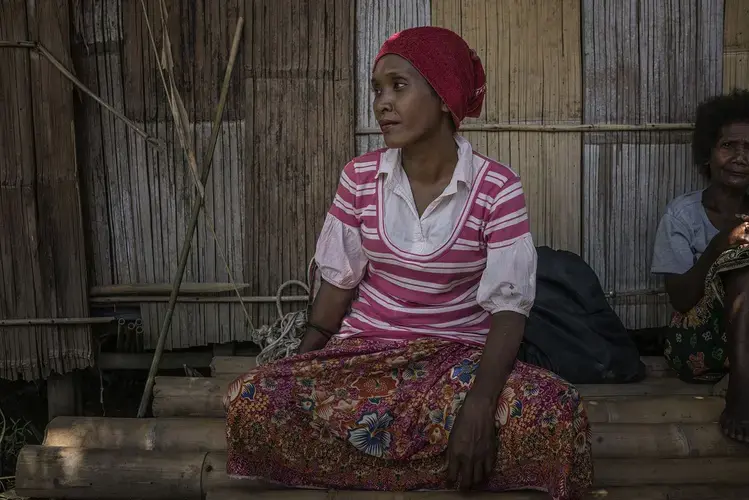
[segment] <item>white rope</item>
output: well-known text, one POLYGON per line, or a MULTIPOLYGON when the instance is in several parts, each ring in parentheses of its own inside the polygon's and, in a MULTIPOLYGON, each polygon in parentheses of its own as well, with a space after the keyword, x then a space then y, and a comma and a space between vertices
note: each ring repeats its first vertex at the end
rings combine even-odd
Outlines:
MULTIPOLYGON (((252 329, 251 336, 252 341, 261 347, 261 351, 256 358, 257 364, 262 365, 293 355, 297 352, 303 336, 307 320, 307 309, 291 312, 284 315, 282 308, 281 298, 283 290, 290 286, 298 286, 304 289, 309 296, 311 292, 311 285, 297 280, 289 280, 281 285, 277 291, 276 298, 276 305, 279 319, 271 325, 265 325, 258 329, 252 329)), ((308 268, 308 280, 310 278, 313 261, 308 268)))

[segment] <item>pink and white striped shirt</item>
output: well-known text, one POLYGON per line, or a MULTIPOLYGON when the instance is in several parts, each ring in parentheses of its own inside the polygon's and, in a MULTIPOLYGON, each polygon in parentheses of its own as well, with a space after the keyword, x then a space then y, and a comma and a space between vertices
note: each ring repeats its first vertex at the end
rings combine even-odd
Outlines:
POLYGON ((407 339, 425 336, 437 336, 475 344, 483 344, 491 322, 491 314, 506 310, 528 315, 535 297, 536 253, 530 232, 524 196, 519 177, 509 168, 474 152, 469 142, 456 135, 459 159, 450 184, 419 218, 407 178, 401 166, 399 149, 384 149, 368 153, 353 160, 344 168, 335 198, 318 241, 315 259, 323 279, 338 287, 350 289, 358 286, 358 294, 342 324, 339 335, 344 338, 356 335, 393 339, 407 339))

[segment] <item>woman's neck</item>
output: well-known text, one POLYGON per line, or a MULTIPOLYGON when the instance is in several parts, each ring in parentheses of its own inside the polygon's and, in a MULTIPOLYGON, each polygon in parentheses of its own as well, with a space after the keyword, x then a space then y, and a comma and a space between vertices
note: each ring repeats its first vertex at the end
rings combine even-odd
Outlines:
POLYGON ((451 178, 458 160, 458 152, 453 133, 449 131, 445 133, 435 134, 432 138, 409 146, 401 150, 401 160, 402 166, 409 179, 420 184, 432 184, 437 183, 447 178, 451 178))
POLYGON ((711 184, 706 190, 703 204, 708 208, 720 214, 732 217, 736 214, 742 211, 746 198, 746 194, 744 190, 736 189, 720 184, 711 184))

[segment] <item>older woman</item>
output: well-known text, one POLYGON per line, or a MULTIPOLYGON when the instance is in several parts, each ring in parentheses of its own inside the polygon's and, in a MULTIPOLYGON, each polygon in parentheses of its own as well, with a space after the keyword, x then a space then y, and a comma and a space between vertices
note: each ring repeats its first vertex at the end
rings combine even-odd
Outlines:
POLYGON ((592 472, 588 422, 578 391, 552 373, 516 361, 526 318, 534 302, 536 259, 520 179, 511 169, 476 153, 468 142, 455 133, 465 116, 479 116, 485 90, 485 75, 479 58, 458 35, 442 28, 426 27, 406 30, 388 39, 375 59, 372 77, 374 109, 388 148, 365 154, 346 165, 318 243, 316 259, 323 278, 298 355, 254 370, 234 382, 227 397, 228 474, 237 477, 260 477, 289 486, 377 490, 444 489, 451 485, 492 490, 533 489, 548 491, 554 499, 577 499, 591 484, 592 472))
POLYGON ((652 272, 665 275, 665 285, 670 302, 676 311, 666 340, 665 357, 682 379, 691 382, 713 383, 721 379, 731 368, 725 409, 719 423, 727 437, 746 442, 749 438, 749 282, 749 218, 749 198, 749 91, 736 91, 728 95, 708 99, 698 107, 693 142, 693 157, 710 182, 708 188, 679 196, 669 204, 657 230, 652 272))

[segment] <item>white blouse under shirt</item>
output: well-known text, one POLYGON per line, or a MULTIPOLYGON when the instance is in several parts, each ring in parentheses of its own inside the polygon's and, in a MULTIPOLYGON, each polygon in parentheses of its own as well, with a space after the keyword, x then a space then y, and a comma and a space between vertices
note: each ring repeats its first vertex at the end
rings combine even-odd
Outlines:
MULTIPOLYGON (((479 172, 474 166, 472 145, 465 139, 456 135, 459 158, 450 183, 419 217, 409 182, 400 162, 400 150, 390 149, 383 154, 377 176, 386 176, 383 183, 385 211, 385 226, 388 235, 398 247, 408 252, 425 255, 444 245, 450 236, 469 197, 471 186, 479 172)), ((530 233, 506 247, 487 250, 487 263, 477 291, 477 301, 487 311, 492 314, 502 311, 512 311, 528 316, 535 298, 537 254, 530 233)), ((362 246, 362 240, 358 229, 351 228, 328 214, 318 240, 315 259, 323 280, 345 290, 355 288, 364 276, 368 261, 362 246)))

